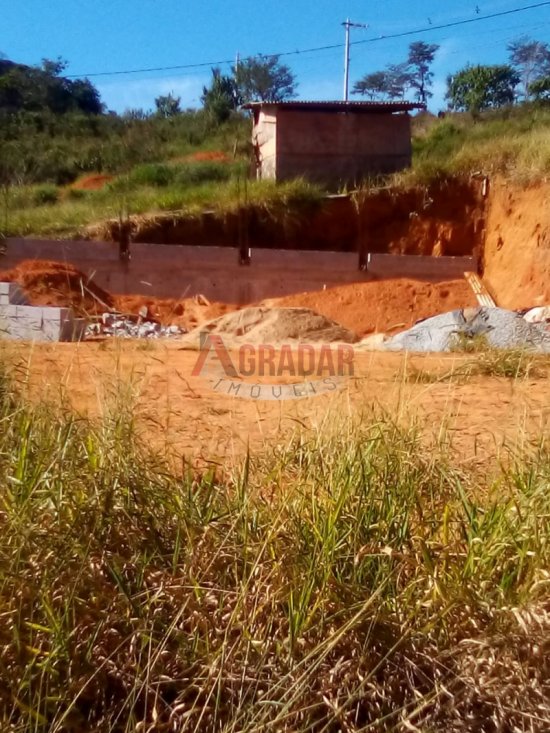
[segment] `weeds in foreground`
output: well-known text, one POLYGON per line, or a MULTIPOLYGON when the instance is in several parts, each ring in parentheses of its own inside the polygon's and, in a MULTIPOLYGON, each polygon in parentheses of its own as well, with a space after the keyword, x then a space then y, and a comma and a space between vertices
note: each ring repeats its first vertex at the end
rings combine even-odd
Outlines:
POLYGON ((471 347, 471 341, 466 342, 469 346, 464 353, 475 354, 474 358, 459 362, 450 369, 442 373, 428 371, 410 364, 406 364, 401 376, 404 381, 422 384, 438 383, 451 381, 459 383, 474 377, 500 377, 515 380, 536 380, 547 379, 550 372, 550 357, 534 353, 521 348, 501 349, 488 347, 484 340, 471 347))
POLYGON ((90 423, 64 411, 24 404, 5 375, 0 375, 0 533, 0 609, 0 728, 12 731, 176 731, 545 730, 549 714, 550 455, 543 444, 530 455, 513 457, 494 480, 466 473, 440 452, 427 450, 413 429, 402 431, 384 416, 361 427, 345 426, 337 436, 304 436, 264 457, 249 457, 229 478, 185 468, 179 476, 140 442, 129 394, 100 423, 90 423))

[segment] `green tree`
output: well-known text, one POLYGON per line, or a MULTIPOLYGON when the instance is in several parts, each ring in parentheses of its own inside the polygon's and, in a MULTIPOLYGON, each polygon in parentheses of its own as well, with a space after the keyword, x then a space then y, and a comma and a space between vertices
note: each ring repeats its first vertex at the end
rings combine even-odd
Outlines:
POLYGON ((356 82, 352 90, 352 94, 360 94, 368 97, 372 100, 381 99, 403 99, 410 84, 410 77, 407 64, 401 64, 390 65, 384 70, 371 73, 356 82))
POLYGON ((212 79, 209 87, 204 86, 201 101, 205 110, 214 122, 220 123, 228 119, 232 111, 237 110, 241 103, 240 97, 235 80, 230 76, 222 75, 220 68, 212 68, 212 79))
POLYGON ((416 98, 422 103, 427 103, 428 99, 432 97, 431 87, 433 80, 433 73, 431 70, 431 65, 439 48, 438 44, 429 44, 422 41, 410 43, 407 63, 410 88, 414 89, 416 98))
POLYGON ((43 114, 49 111, 58 116, 69 112, 78 111, 88 114, 100 114, 103 110, 98 90, 87 80, 71 80, 60 75, 67 65, 62 59, 53 60, 43 59, 41 67, 29 66, 0 59, 0 109, 10 113, 29 111, 43 114))
POLYGON ((175 117, 181 113, 181 106, 180 108, 181 97, 176 97, 171 93, 167 95, 161 95, 155 99, 156 113, 158 117, 168 118, 175 117))
POLYGON ((530 84, 528 89, 529 95, 539 101, 542 100, 550 100, 550 76, 546 76, 538 79, 530 84))
POLYGON ((410 44, 407 61, 401 63, 388 65, 385 69, 368 74, 358 81, 352 89, 352 93, 365 95, 372 99, 403 99, 409 89, 414 89, 416 98, 424 104, 432 96, 431 87, 433 80, 433 74, 430 69, 432 63, 439 48, 438 44, 429 44, 422 42, 415 42, 410 44))
POLYGON ((484 109, 495 108, 514 103, 515 97, 515 89, 520 80, 517 72, 510 65, 503 65, 483 66, 479 65, 466 67, 447 79, 447 89, 446 98, 451 109, 459 111, 469 111, 475 114, 484 109))
POLYGON ((546 43, 533 40, 526 36, 523 36, 508 44, 507 48, 509 53, 510 63, 520 76, 523 98, 528 99, 531 95, 530 86, 539 79, 550 75, 550 46, 546 43))
POLYGON ((41 63, 42 70, 47 76, 54 77, 60 76, 63 71, 68 67, 68 62, 60 57, 55 60, 44 58, 42 60, 42 65, 41 63))
POLYGON ((70 94, 74 103, 78 109, 86 114, 99 114, 103 111, 103 107, 98 90, 93 85, 88 79, 77 79, 71 82, 70 89, 70 94))
POLYGON ((386 78, 387 94, 390 99, 404 99, 407 91, 411 86, 411 75, 407 63, 402 63, 398 64, 389 65, 386 70, 386 78))
POLYGON ((360 94, 367 97, 371 100, 379 99, 384 97, 388 94, 387 75, 386 71, 378 71, 366 75, 361 79, 355 83, 352 89, 352 94, 360 94))
POLYGON ((238 64, 233 70, 238 95, 243 102, 263 101, 268 102, 278 102, 295 97, 297 83, 294 75, 288 66, 279 63, 279 55, 262 58, 250 58, 238 64))

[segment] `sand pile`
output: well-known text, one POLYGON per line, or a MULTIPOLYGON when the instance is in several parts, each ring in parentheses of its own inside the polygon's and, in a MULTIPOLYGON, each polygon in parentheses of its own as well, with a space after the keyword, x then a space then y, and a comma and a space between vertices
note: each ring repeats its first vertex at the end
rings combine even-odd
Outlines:
POLYGON ((26 260, 13 269, 0 272, 0 281, 18 283, 22 288, 29 303, 35 306, 48 306, 71 307, 77 316, 97 315, 114 308, 114 299, 111 294, 99 287, 77 268, 69 264, 43 260, 26 260))
POLYGON ((226 346, 237 346, 244 343, 259 344, 278 344, 295 342, 310 343, 328 343, 337 342, 354 343, 359 340, 356 334, 324 316, 306 308, 272 308, 255 306, 228 314, 202 325, 193 332, 184 337, 184 341, 190 345, 196 346, 199 342, 200 333, 205 332, 222 336, 226 346))
POLYGON ((475 306, 477 302, 471 289, 465 279, 439 283, 434 283, 404 279, 374 280, 335 287, 320 291, 310 292, 262 301, 259 305, 271 307, 301 307, 310 309, 340 323, 347 328, 362 336, 374 332, 387 332, 412 326, 417 320, 455 309, 475 306))

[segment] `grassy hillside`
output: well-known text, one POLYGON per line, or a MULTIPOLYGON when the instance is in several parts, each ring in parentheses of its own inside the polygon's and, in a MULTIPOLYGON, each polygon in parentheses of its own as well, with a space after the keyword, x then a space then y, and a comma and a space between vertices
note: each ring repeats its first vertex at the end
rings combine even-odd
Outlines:
MULTIPOLYGON (((180 215, 193 215, 205 208, 225 213, 250 202, 277 210, 289 204, 320 199, 323 191, 300 180, 280 187, 267 182, 244 181, 251 174, 250 120, 237 114, 222 126, 214 126, 203 112, 187 112, 173 119, 67 116, 63 117, 23 115, 20 127, 13 121, 1 128, 0 179, 4 182, 0 231, 9 236, 33 234, 71 236, 83 231, 87 225, 128 214, 176 212, 180 215), (108 174, 112 179, 100 190, 90 190, 78 184, 79 177, 93 173, 108 174), (199 152, 217 151, 213 161, 199 152)), ((424 185, 438 178, 469 175, 475 171, 506 176, 519 183, 531 183, 550 174, 550 107, 528 105, 486 113, 475 119, 465 114, 452 114, 441 120, 425 114, 413 119, 413 168, 390 179, 391 184, 399 186, 424 185)))
POLYGON ((414 162, 412 170, 404 175, 406 181, 423 183, 431 180, 435 177, 469 175, 476 170, 491 175, 500 174, 521 183, 534 182, 550 174, 550 106, 530 104, 484 113, 477 119, 468 114, 450 114, 442 120, 428 116, 419 116, 413 123, 414 162))

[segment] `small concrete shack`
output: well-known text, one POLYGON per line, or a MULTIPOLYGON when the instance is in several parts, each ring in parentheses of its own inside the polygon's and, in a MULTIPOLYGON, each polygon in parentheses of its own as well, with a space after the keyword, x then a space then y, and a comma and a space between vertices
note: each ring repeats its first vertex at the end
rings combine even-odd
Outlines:
POLYGON ((390 173, 404 169, 411 164, 412 150, 409 112, 416 109, 424 109, 424 105, 406 102, 336 102, 289 101, 277 103, 259 102, 245 105, 253 114, 253 138, 258 178, 284 180, 302 176, 310 180, 328 184, 358 182, 372 175, 390 173))

